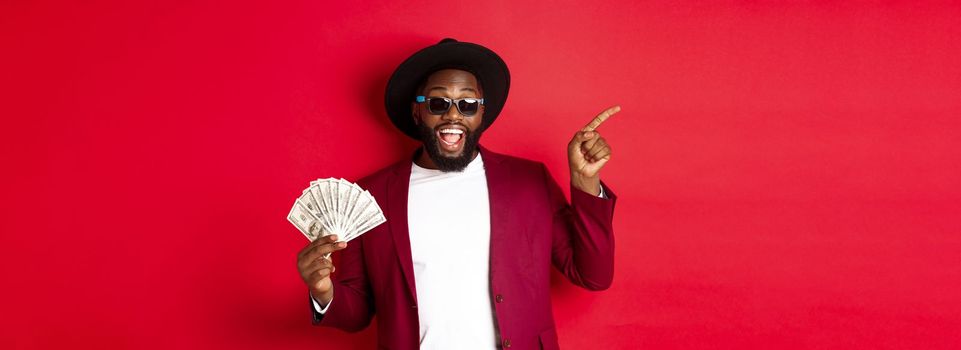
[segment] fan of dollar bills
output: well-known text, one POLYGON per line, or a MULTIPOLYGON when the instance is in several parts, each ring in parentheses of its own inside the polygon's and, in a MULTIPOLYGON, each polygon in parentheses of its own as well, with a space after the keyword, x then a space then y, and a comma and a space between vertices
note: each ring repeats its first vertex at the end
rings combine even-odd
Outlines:
POLYGON ((312 181, 309 186, 295 202, 289 214, 287 219, 311 241, 317 238, 331 234, 337 234, 340 241, 349 241, 387 221, 382 211, 371 194, 354 183, 341 179, 326 178, 312 181))

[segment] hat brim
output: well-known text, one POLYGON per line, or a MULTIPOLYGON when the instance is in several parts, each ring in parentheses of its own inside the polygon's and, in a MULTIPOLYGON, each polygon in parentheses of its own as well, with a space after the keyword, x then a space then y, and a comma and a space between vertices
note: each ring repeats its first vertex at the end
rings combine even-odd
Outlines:
POLYGON ((417 86, 432 73, 442 69, 460 69, 473 73, 481 85, 484 100, 483 129, 487 129, 499 115, 506 101, 510 84, 510 74, 505 62, 491 50, 476 44, 446 39, 439 43, 420 50, 401 63, 391 76, 388 82, 385 94, 385 105, 388 115, 395 126, 411 138, 420 139, 419 134, 412 115, 411 104, 415 99, 417 86))

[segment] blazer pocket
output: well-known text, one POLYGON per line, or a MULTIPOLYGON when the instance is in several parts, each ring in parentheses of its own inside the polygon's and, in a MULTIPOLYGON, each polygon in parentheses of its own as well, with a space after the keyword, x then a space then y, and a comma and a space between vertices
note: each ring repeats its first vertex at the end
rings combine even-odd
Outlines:
POLYGON ((556 329, 553 327, 539 334, 539 338, 541 349, 546 350, 558 350, 559 346, 557 338, 556 329))

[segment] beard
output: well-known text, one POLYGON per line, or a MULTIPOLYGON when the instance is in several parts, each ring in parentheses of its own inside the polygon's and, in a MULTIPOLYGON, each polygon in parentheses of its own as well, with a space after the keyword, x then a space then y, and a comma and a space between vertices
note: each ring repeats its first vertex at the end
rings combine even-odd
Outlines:
MULTIPOLYGON (((467 129, 464 136, 465 140, 463 148, 459 155, 455 156, 448 156, 443 153, 440 147, 440 141, 435 133, 435 129, 431 129, 422 123, 418 123, 418 129, 421 141, 430 158, 441 172, 458 172, 463 171, 472 160, 480 138, 482 130, 473 130, 467 129)), ((451 124, 444 124, 437 127, 438 129, 451 124)))

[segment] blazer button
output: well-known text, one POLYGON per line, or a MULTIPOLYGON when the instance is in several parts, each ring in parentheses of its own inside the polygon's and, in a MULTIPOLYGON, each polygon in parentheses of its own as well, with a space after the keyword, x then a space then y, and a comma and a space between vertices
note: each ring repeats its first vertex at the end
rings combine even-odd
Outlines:
POLYGON ((505 339, 503 342, 503 347, 505 348, 509 348, 511 347, 511 343, 510 339, 505 339))
POLYGON ((504 299, 502 295, 500 294, 499 294, 495 296, 495 301, 498 303, 502 303, 504 299))

